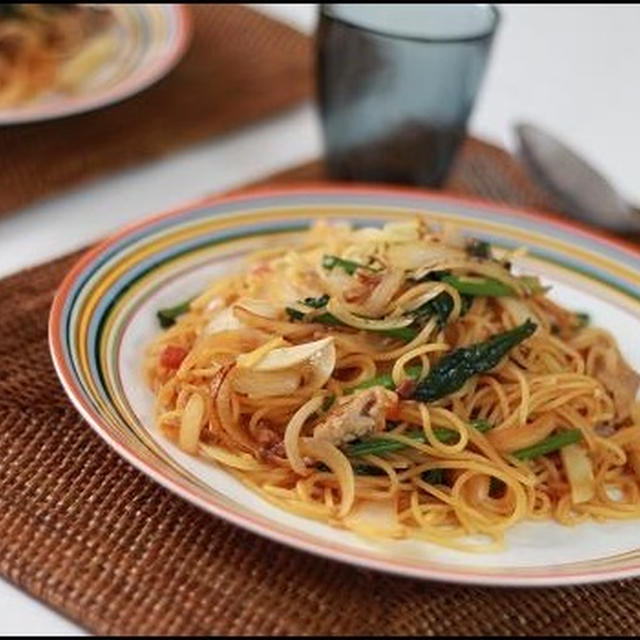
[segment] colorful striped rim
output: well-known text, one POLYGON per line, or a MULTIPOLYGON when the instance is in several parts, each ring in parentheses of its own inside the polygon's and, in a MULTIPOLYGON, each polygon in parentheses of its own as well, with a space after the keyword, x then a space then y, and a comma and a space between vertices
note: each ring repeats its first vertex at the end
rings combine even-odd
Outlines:
POLYGON ((183 56, 190 41, 192 30, 190 10, 187 6, 176 4, 114 4, 110 6, 116 18, 116 27, 121 41, 115 58, 108 63, 110 71, 97 87, 89 85, 86 90, 72 96, 58 95, 21 106, 0 110, 0 125, 18 124, 58 118, 99 108, 118 102, 152 85, 169 72, 183 56))
POLYGON ((49 330, 51 349, 56 370, 73 403, 97 432, 126 459, 175 493, 207 510, 247 529, 304 550, 363 566, 416 577, 462 582, 528 586, 590 582, 640 574, 640 549, 592 560, 537 568, 492 569, 428 563, 419 567, 395 557, 385 558, 316 537, 268 519, 216 491, 158 447, 128 401, 122 381, 121 347, 123 336, 149 296, 166 283, 203 266, 223 262, 252 248, 260 237, 295 234, 320 216, 353 221, 357 225, 376 224, 386 219, 421 214, 436 222, 450 221, 472 231, 474 235, 505 246, 529 245, 533 259, 545 266, 546 271, 589 287, 594 294, 640 319, 640 253, 635 247, 569 222, 551 219, 540 214, 467 199, 451 198, 423 190, 364 186, 304 186, 285 189, 264 189, 236 196, 206 199, 129 226, 85 255, 66 277, 57 294, 51 312, 49 330))

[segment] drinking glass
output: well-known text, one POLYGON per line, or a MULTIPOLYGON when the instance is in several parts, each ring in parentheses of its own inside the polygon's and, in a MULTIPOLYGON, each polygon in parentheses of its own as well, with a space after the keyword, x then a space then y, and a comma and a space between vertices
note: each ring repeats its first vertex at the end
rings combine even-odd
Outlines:
POLYGON ((331 177, 340 179, 405 183, 437 187, 444 181, 456 152, 465 135, 467 123, 486 67, 493 39, 499 20, 499 12, 495 6, 483 4, 321 4, 316 38, 318 99, 324 138, 326 163, 331 177))

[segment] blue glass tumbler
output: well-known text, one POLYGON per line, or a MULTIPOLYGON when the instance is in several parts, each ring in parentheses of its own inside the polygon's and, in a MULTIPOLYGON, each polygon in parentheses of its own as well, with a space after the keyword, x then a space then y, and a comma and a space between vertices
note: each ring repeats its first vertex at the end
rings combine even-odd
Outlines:
POLYGON ((499 12, 494 5, 440 4, 321 4, 316 40, 317 84, 318 100, 324 138, 326 165, 332 179, 401 183, 437 187, 442 185, 466 131, 467 123, 487 65, 492 43, 499 21, 499 12))

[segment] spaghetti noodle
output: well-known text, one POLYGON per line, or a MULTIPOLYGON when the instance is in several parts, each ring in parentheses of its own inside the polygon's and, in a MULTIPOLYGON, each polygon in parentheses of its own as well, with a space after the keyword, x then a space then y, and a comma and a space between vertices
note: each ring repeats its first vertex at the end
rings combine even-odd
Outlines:
POLYGON ((483 242, 464 240, 453 228, 432 229, 422 220, 359 229, 319 221, 292 246, 277 247, 253 255, 244 271, 217 280, 196 298, 157 314, 165 330, 150 344, 144 368, 156 397, 157 425, 186 452, 216 461, 269 500, 290 511, 366 535, 387 538, 413 537, 464 550, 493 550, 504 544, 504 531, 524 519, 552 519, 567 526, 584 520, 640 517, 640 405, 635 401, 640 378, 626 363, 609 332, 589 326, 588 319, 553 302, 536 277, 515 275, 512 263, 522 251, 500 252, 483 242))
POLYGON ((110 28, 114 22, 110 9, 73 4, 5 4, 0 7, 0 107, 16 106, 39 97, 46 91, 73 92, 116 50, 117 42, 110 28))

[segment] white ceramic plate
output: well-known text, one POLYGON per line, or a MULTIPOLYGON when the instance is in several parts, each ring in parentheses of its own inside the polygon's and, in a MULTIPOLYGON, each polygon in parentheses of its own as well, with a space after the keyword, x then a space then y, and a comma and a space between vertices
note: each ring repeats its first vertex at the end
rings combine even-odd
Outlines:
POLYGON ((150 86, 169 72, 181 58, 187 47, 191 34, 191 23, 189 10, 186 6, 174 4, 108 4, 115 17, 113 32, 118 41, 116 53, 99 67, 75 94, 48 92, 25 104, 9 108, 0 108, 0 125, 10 125, 52 119, 88 111, 118 102, 150 86))
POLYGON ((553 285, 552 296, 567 307, 590 312, 594 323, 611 329, 618 337, 631 364, 640 371, 640 253, 632 248, 572 224, 496 205, 446 197, 420 190, 356 187, 296 187, 199 202, 127 228, 88 253, 67 276, 53 304, 50 323, 51 348, 57 371, 72 401, 94 429, 126 459, 177 494, 216 515, 285 544, 344 562, 421 578, 498 585, 554 585, 590 582, 640 575, 640 521, 589 523, 568 528, 549 522, 523 522, 507 533, 507 549, 499 553, 475 554, 453 551, 420 541, 371 542, 352 533, 286 513, 260 498, 221 468, 186 455, 160 435, 152 422, 152 397, 140 372, 141 353, 158 329, 154 312, 201 290, 217 273, 228 273, 245 253, 275 242, 286 242, 320 216, 349 221, 362 226, 420 214, 437 224, 445 220, 460 226, 462 232, 508 248, 527 244, 531 253, 516 264, 553 285))

